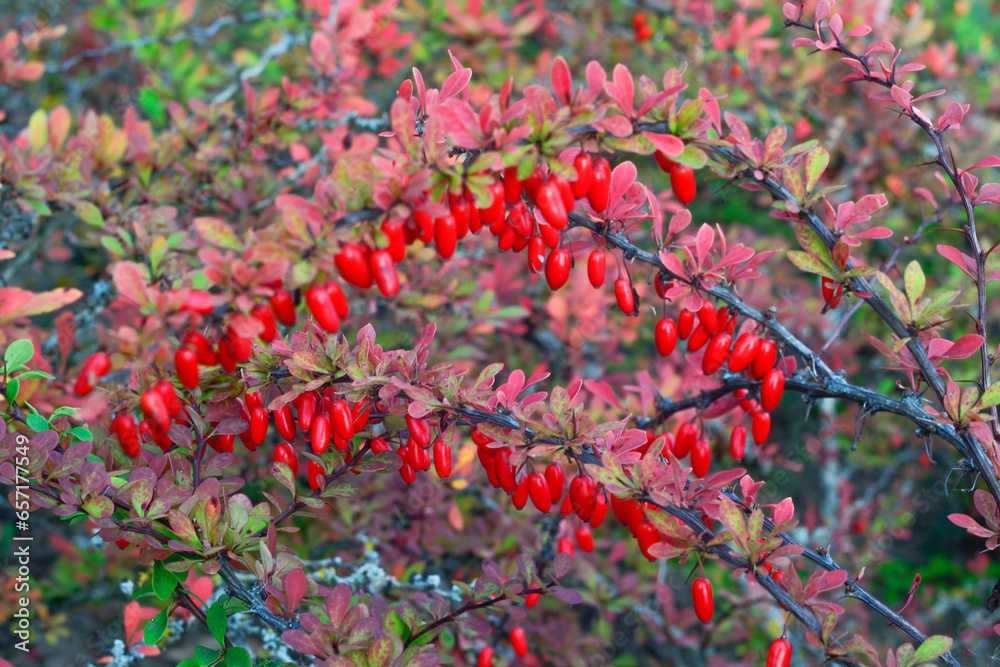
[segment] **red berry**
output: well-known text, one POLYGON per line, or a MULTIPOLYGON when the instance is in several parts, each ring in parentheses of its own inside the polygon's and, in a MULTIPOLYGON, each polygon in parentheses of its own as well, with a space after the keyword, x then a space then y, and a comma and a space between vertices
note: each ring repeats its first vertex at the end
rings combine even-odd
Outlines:
POLYGON ((425 447, 429 445, 431 441, 431 436, 429 427, 425 419, 417 418, 409 414, 404 417, 410 433, 410 438, 421 447, 425 447))
POLYGON ((511 497, 512 503, 517 510, 522 510, 526 505, 530 495, 527 479, 523 479, 521 483, 516 485, 515 489, 511 497))
POLYGON ((770 432, 771 420, 770 413, 761 411, 753 415, 751 428, 754 441, 757 445, 764 444, 767 440, 770 432))
POLYGON ((700 324, 711 335, 717 334, 719 330, 719 322, 717 309, 713 303, 707 299, 703 301, 701 308, 697 312, 697 316, 700 324))
POLYGON ((825 302, 831 308, 835 308, 840 302, 843 289, 843 284, 835 283, 832 279, 824 277, 821 282, 822 295, 825 302))
POLYGON ((319 489, 325 482, 325 474, 322 466, 314 460, 309 459, 307 470, 307 479, 310 486, 314 491, 319 489))
POLYGON ((694 312, 686 309, 683 309, 679 315, 678 320, 678 335, 680 339, 685 340, 690 336, 693 330, 695 322, 695 316, 694 312))
POLYGON ((636 12, 632 18, 632 23, 633 27, 637 29, 642 26, 646 24, 646 18, 644 14, 640 12, 636 12))
POLYGON ((194 349, 185 346, 179 348, 175 353, 174 358, 175 366, 179 380, 184 387, 191 389, 198 387, 200 382, 197 353, 194 349))
POLYGON ((285 404, 273 412, 275 425, 280 437, 286 440, 294 440, 296 433, 296 429, 292 414, 290 405, 285 404))
POLYGON ((547 183, 540 184, 537 189, 534 197, 536 204, 546 221, 556 229, 561 230, 567 226, 568 220, 568 215, 561 196, 555 184, 551 180, 547 183))
POLYGON ((514 165, 505 169, 503 173, 503 186, 506 205, 512 205, 521 200, 523 188, 521 181, 517 178, 518 170, 518 166, 514 165))
POLYGON ((790 642, 786 639, 782 637, 774 640, 771 643, 766 661, 766 667, 789 667, 792 649, 790 642))
POLYGON ((384 452, 391 451, 391 447, 384 439, 379 437, 375 437, 370 440, 370 450, 376 454, 384 452))
POLYGON ((307 392, 299 396, 299 401, 297 409, 297 416, 299 429, 304 432, 310 432, 316 416, 316 408, 319 401, 316 392, 307 392))
POLYGON ((750 365, 756 355, 760 345, 760 338, 753 333, 749 332, 745 332, 738 337, 729 358, 729 370, 734 373, 743 371, 746 367, 750 365))
POLYGON ((609 507, 608 501, 603 492, 598 492, 596 496, 594 513, 588 524, 593 528, 597 528, 602 525, 607 515, 609 507))
POLYGON ((682 458, 689 454, 699 435, 697 426, 691 422, 682 422, 679 427, 675 435, 674 454, 677 458, 682 458))
POLYGON ((351 409, 353 422, 353 432, 356 434, 364 430, 369 421, 372 406, 364 400, 361 401, 355 402, 351 409))
MULTIPOLYGON (((512 450, 509 446, 495 450, 494 457, 494 466, 497 479, 505 492, 509 494, 514 493, 518 486, 515 477, 515 471, 510 461, 512 450)), ((528 490, 525 485, 525 492, 528 490)))
POLYGON ((324 287, 336 312, 337 316, 341 318, 346 318, 349 313, 349 308, 346 296, 340 285, 331 280, 326 283, 324 287))
POLYGON ((372 286, 373 278, 365 248, 359 244, 345 244, 334 258, 334 263, 342 278, 348 283, 358 288, 366 289, 372 286))
POLYGON ((539 223, 537 228, 547 247, 554 249, 558 247, 560 242, 559 232, 549 224, 539 223))
POLYGON ((350 406, 346 400, 337 400, 331 406, 331 420, 334 432, 346 441, 352 439, 354 435, 353 416, 350 406))
POLYGON ((182 345, 192 346, 197 352, 199 365, 214 366, 218 361, 217 356, 213 349, 211 344, 205 336, 198 332, 194 331, 188 331, 185 335, 182 341, 182 345))
POLYGON ((657 349, 661 356, 668 356, 675 350, 678 339, 678 328, 676 323, 671 319, 664 318, 657 323, 654 336, 657 349))
POLYGON ((594 548, 594 541, 592 532, 590 528, 585 526, 577 529, 575 535, 577 543, 582 550, 587 553, 593 552, 594 548))
POLYGON ((261 445, 266 438, 269 422, 269 414, 266 408, 259 406, 250 411, 250 439, 255 447, 261 445))
POLYGON ((712 618, 714 611, 714 604, 712 586, 711 582, 707 579, 703 577, 699 577, 693 581, 692 592, 694 608, 697 616, 703 623, 709 622, 712 618))
POLYGON ((559 248, 552 251, 549 255, 545 263, 545 273, 546 279, 551 289, 557 290, 563 286, 568 280, 571 268, 572 259, 568 250, 559 248))
POLYGON ((614 286, 614 290, 617 302, 622 312, 628 315, 632 315, 636 311, 635 293, 630 280, 624 277, 616 279, 614 286))
POLYGON ((532 236, 529 241, 528 246, 528 260, 531 271, 536 273, 542 270, 545 260, 545 243, 541 236, 532 236))
POLYGON ((604 212, 607 208, 609 203, 610 171, 610 166, 606 159, 600 158, 595 164, 589 189, 587 195, 588 200, 593 209, 599 213, 604 212))
POLYGON ((271 306, 264 303, 259 303, 254 305, 249 314, 264 325, 264 331, 260 334, 260 338, 266 343, 272 342, 278 335, 276 323, 275 314, 271 306))
POLYGON ((296 452, 290 443, 281 443, 275 448, 274 455, 274 459, 275 463, 285 463, 291 469, 293 477, 297 476, 298 470, 298 462, 296 452))
POLYGON ((399 280, 395 265, 392 257, 387 250, 377 250, 371 254, 371 270, 374 275, 374 279, 382 295, 386 297, 392 297, 399 293, 399 280))
POLYGON ((603 250, 595 249, 590 254, 588 260, 588 277, 593 287, 598 288, 602 287, 605 281, 606 267, 606 255, 603 250))
POLYGON ((582 521, 589 522, 593 518, 597 501, 593 479, 586 475, 578 474, 573 479, 570 485, 569 496, 573 510, 582 521))
POLYGON ((654 33, 652 28, 648 24, 644 24, 636 28, 636 38, 638 42, 642 42, 647 41, 652 38, 654 33))
POLYGON ((161 393, 154 388, 143 393, 140 400, 140 406, 144 416, 155 429, 165 433, 170 428, 170 417, 166 401, 161 393))
POLYGON ((532 608, 536 605, 542 595, 539 593, 529 593, 525 596, 526 606, 532 608))
POLYGON ((656 150, 654 153, 654 159, 659 167, 662 171, 669 174, 676 166, 676 163, 669 159, 661 150, 656 150))
POLYGON ((575 199, 581 199, 587 196, 590 188, 593 174, 593 163, 592 159, 588 154, 581 151, 574 159, 573 165, 576 171, 576 180, 571 183, 573 195, 575 199))
POLYGON ((551 493, 545 476, 539 473, 532 473, 526 477, 528 492, 532 502, 539 511, 545 513, 551 509, 552 503, 551 493))
POLYGON ((111 360, 109 355, 104 352, 97 352, 87 358, 74 385, 74 389, 77 395, 84 396, 90 393, 95 387, 101 377, 109 372, 111 368, 111 360))
POLYGON ((452 468, 452 452, 450 447, 441 439, 436 439, 433 444, 433 455, 435 471, 440 479, 446 479, 451 476, 452 468))
POLYGON ((649 548, 654 545, 660 543, 660 537, 659 532, 651 522, 642 522, 636 528, 635 535, 641 551, 644 557, 651 561, 655 561, 656 557, 649 553, 649 548))
POLYGON ((492 648, 488 646, 484 646, 479 652, 477 660, 477 667, 492 667, 493 663, 493 658, 494 652, 492 648))
POLYGON ((141 443, 134 417, 129 413, 123 412, 116 415, 112 422, 112 432, 117 434, 119 442, 125 455, 133 459, 139 452, 141 448, 141 443))
POLYGON ((307 306, 314 318, 321 328, 330 333, 336 332, 339 328, 340 320, 328 293, 324 286, 320 285, 316 285, 307 289, 305 293, 305 298, 307 306))
POLYGON ((552 504, 558 503, 561 498, 562 498, 565 484, 563 471, 560 465, 556 463, 550 463, 546 468, 544 473, 549 489, 552 504))
POLYGON ((731 344, 731 337, 725 333, 721 333, 714 336, 710 341, 702 360, 702 369, 705 375, 711 375, 721 369, 724 364, 729 353, 729 349, 731 344))
POLYGON ((323 414, 314 418, 310 435, 310 442, 313 453, 322 455, 328 447, 331 440, 332 426, 329 415, 323 414))
POLYGON ((761 387, 760 400, 761 409, 767 412, 774 410, 779 403, 783 393, 785 381, 784 374, 776 368, 771 368, 764 376, 761 387))
POLYGON ((711 447, 707 439, 697 439, 691 451, 691 462, 693 474, 699 478, 703 478, 708 472, 711 462, 711 447))
POLYGON ((687 351, 694 353, 701 349, 710 339, 710 335, 704 327, 700 325, 698 325, 691 334, 687 342, 687 351))
POLYGON ((696 184, 693 170, 689 166, 677 165, 670 173, 671 186, 674 193, 680 203, 684 204, 688 204, 695 198, 696 192, 696 184))
POLYGON ((491 227, 498 219, 502 220, 506 211, 504 196, 504 184, 501 182, 494 182, 488 188, 492 197, 488 206, 484 207, 479 207, 480 216, 483 224, 491 227))
POLYGON ((750 366, 751 374, 756 380, 762 380, 768 371, 774 368, 777 358, 777 350, 776 345, 773 341, 767 340, 761 340, 758 350, 750 366))
POLYGON ((574 547, 572 542, 569 538, 563 537, 558 540, 557 547, 557 553, 564 553, 569 555, 571 559, 574 558, 574 547))
POLYGON ((575 209, 575 197, 570 182, 564 177, 556 175, 551 175, 549 181, 555 185, 556 189, 560 196, 564 209, 567 214, 575 209))
POLYGON ((259 391, 254 391, 245 393, 245 399, 247 410, 251 411, 263 405, 263 397, 259 391))
POLYGON ((519 657, 523 657, 527 652, 527 643, 524 629, 520 627, 514 627, 510 633, 510 638, 511 644, 515 652, 519 657))
POLYGON ((450 211, 456 222, 456 226, 457 238, 464 238, 469 233, 470 211, 471 207, 466 197, 466 193, 464 191, 458 194, 449 193, 449 205, 450 211))
POLYGON ((385 247, 393 261, 398 263, 405 259, 406 245, 405 224, 402 220, 386 218, 381 224, 380 229, 387 238, 388 245, 385 247))
POLYGON ((269 299, 271 307, 275 315, 276 319, 286 326, 294 326, 296 322, 296 311, 294 302, 289 292, 279 287, 269 299))
POLYGON ((746 432, 745 427, 741 426, 736 426, 731 433, 730 442, 730 452, 733 459, 739 461, 745 456, 746 432))
POLYGON ((434 219, 434 238, 436 250, 441 258, 448 259, 453 256, 457 245, 457 224, 453 215, 449 213, 434 219))

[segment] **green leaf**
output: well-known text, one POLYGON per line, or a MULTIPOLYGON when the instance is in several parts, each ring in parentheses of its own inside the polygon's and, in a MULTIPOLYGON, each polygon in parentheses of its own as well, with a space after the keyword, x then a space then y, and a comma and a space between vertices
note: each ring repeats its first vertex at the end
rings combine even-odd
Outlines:
POLYGON ((814 230, 812 230, 808 225, 803 224, 794 226, 796 239, 803 250, 809 254, 824 258, 828 256, 830 252, 826 245, 814 230))
POLYGON ((927 638, 917 649, 913 657, 915 665, 935 659, 950 651, 953 644, 953 639, 946 636, 935 635, 927 638))
POLYGON ((176 667, 199 667, 199 663, 196 659, 192 657, 184 660, 176 665, 176 667))
POLYGON ((194 220, 194 226, 199 235, 207 242, 213 245, 225 248, 239 251, 243 251, 243 245, 238 239, 229 225, 221 219, 206 217, 199 217, 194 220))
POLYGON ((153 591, 160 600, 168 600, 175 589, 178 582, 174 574, 166 570, 162 561, 156 561, 153 567, 152 583, 153 591))
POLYGON ((195 649, 195 658, 199 667, 208 667, 217 661, 222 656, 222 651, 210 649, 202 646, 197 646, 195 649))
POLYGON ((34 350, 33 343, 29 340, 22 339, 13 342, 8 346, 4 354, 4 360, 7 372, 9 373, 23 368, 25 364, 33 358, 34 354, 34 350))
POLYGON ((248 651, 241 647, 230 647, 225 654, 225 664, 229 667, 252 667, 252 660, 248 651))
POLYGON ((41 433, 50 429, 49 422, 45 418, 38 414, 29 414, 26 418, 26 422, 29 427, 37 433, 41 433))
POLYGON ((93 442, 93 435, 87 426, 81 426, 70 429, 67 433, 79 440, 84 441, 93 442))
POLYGON ((118 239, 110 236, 103 236, 101 239, 101 245, 113 255, 117 257, 124 257, 128 254, 118 239))
POLYGON ((825 170, 829 162, 829 153, 821 147, 818 147, 806 155, 805 161, 806 183, 806 190, 811 191, 817 183, 822 174, 825 170))
POLYGON ((55 376, 46 372, 38 370, 30 370, 16 376, 19 380, 36 379, 47 379, 51 380, 55 379, 55 376))
POLYGON ((146 623, 144 631, 144 643, 148 646, 153 646, 159 641, 166 629, 169 609, 164 609, 146 623))
POLYGON ((994 405, 1000 404, 1000 384, 993 384, 985 390, 979 402, 979 409, 991 407, 994 405))
POLYGON ((805 272, 817 274, 829 278, 833 278, 833 270, 832 266, 823 262, 820 258, 802 251, 789 251, 787 254, 790 261, 801 270, 805 272))
POLYGON ((225 637, 228 618, 225 610, 223 606, 220 602, 216 602, 211 606, 206 614, 206 621, 209 630, 221 647, 225 647, 225 637))
POLYGON ((17 398, 19 391, 19 382, 18 378, 10 378, 6 387, 6 396, 9 403, 14 404, 17 398))
POLYGON ((923 294, 925 287, 925 277, 921 267, 917 261, 913 260, 907 265, 904 275, 904 284, 907 297, 913 312, 916 312, 916 306, 923 294))

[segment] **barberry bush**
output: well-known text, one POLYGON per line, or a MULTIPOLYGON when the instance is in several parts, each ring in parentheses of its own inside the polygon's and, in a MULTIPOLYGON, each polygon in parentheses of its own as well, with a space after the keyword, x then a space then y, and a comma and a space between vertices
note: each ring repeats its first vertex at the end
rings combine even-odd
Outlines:
POLYGON ((439 665, 987 665, 999 642, 1000 566, 991 559, 1000 541, 1000 385, 994 383, 997 212, 995 7, 965 2, 597 2, 438 0, 109 1, 11 4, 0 13, 0 408, 0 481, 5 487, 2 664, 434 666, 439 665))

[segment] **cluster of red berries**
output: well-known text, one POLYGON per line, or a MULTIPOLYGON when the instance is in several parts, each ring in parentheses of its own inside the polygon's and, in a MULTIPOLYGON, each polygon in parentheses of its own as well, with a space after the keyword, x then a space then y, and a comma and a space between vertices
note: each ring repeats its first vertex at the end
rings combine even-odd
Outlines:
POLYGON ((652 26, 648 25, 646 15, 640 12, 636 12, 632 18, 632 23, 637 41, 642 42, 651 39, 654 33, 652 26))
POLYGON ((409 434, 406 443, 400 446, 397 452, 401 460, 400 475, 405 482, 410 483, 415 481, 417 472, 430 469, 433 455, 433 463, 436 473, 440 479, 447 479, 452 473, 452 452, 450 447, 440 436, 432 441, 430 427, 426 420, 407 414, 405 418, 409 434), (427 452, 429 446, 432 452, 427 452))
POLYGON ((677 164, 666 156, 662 151, 656 150, 654 154, 654 159, 661 170, 670 176, 672 190, 678 201, 685 205, 693 201, 696 195, 696 181, 692 167, 677 164))

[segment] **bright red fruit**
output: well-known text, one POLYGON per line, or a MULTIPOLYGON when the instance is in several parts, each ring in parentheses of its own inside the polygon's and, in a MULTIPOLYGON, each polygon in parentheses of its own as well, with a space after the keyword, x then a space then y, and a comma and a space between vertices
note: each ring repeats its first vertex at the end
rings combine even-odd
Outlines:
POLYGON ((464 238, 469 233, 469 227, 471 211, 471 207, 463 190, 460 194, 449 193, 449 205, 450 211, 456 222, 456 228, 457 238, 464 238))
POLYGON ((140 406, 144 416, 157 431, 166 432, 170 425, 170 418, 167 404, 162 394, 155 389, 150 389, 143 393, 140 400, 140 406))
POLYGON ((405 418, 411 438, 421 447, 425 447, 430 444, 431 438, 429 426, 425 420, 407 414, 405 418))
POLYGON ((449 213, 434 219, 434 240, 436 249, 440 257, 444 259, 448 259, 453 256, 457 246, 457 224, 453 215, 449 213))
POLYGON ((688 455, 698 438, 698 428, 693 422, 682 422, 679 427, 675 435, 674 448, 674 454, 678 459, 688 455))
POLYGON ((218 361, 217 356, 213 349, 211 344, 204 335, 196 331, 189 331, 185 333, 181 344, 191 346, 197 351, 199 365, 214 366, 218 361))
POLYGON ((371 266, 371 270, 374 275, 374 279, 382 295, 386 297, 391 297, 396 295, 399 291, 399 280, 395 265, 392 257, 387 250, 378 250, 372 253, 370 260, 371 266))
POLYGON ((516 485, 514 491, 511 496, 513 506, 518 510, 523 510, 526 505, 530 495, 527 479, 523 479, 521 483, 516 485))
POLYGON ((550 511, 552 504, 551 493, 545 476, 539 473, 532 473, 526 477, 528 492, 532 502, 539 511, 544 513, 550 511))
POLYGON ((296 429, 292 414, 290 405, 286 404, 273 411, 274 421, 279 435, 286 440, 294 440, 296 433, 296 429))
POLYGON ((740 461, 745 456, 746 432, 745 426, 737 426, 732 431, 730 439, 730 453, 734 460, 740 461))
POLYGON ((656 150, 654 153, 654 159, 661 170, 669 175, 676 166, 676 163, 669 159, 661 150, 656 150))
POLYGON ((123 451, 125 455, 131 458, 136 456, 139 452, 141 448, 141 444, 138 431, 135 420, 132 414, 123 411, 115 416, 112 423, 112 432, 117 435, 123 451))
POLYGON ((536 273, 542 270, 545 260, 545 243, 541 236, 532 236, 529 241, 528 246, 528 259, 531 270, 536 273))
POLYGON ((479 652, 477 660, 477 667, 492 667, 493 663, 493 658, 494 652, 492 648, 488 646, 484 646, 479 652))
POLYGON ((575 533, 575 537, 578 545, 584 552, 589 553, 593 552, 594 548, 594 541, 592 532, 590 528, 585 526, 577 529, 575 533))
POLYGON ((777 351, 776 344, 770 340, 761 340, 758 350, 750 366, 751 374, 756 380, 762 380, 768 371, 774 368, 777 358, 777 351))
POLYGON ((760 340, 758 336, 751 332, 745 332, 738 337, 729 356, 729 370, 734 373, 743 371, 746 367, 750 365, 756 355, 760 345, 760 340))
POLYGON ((595 163, 590 186, 587 195, 588 201, 595 211, 599 213, 603 212, 607 209, 609 202, 610 172, 610 166, 606 159, 601 158, 595 163))
POLYGON ((636 311, 635 294, 630 279, 622 277, 615 280, 614 286, 614 290, 617 302, 622 312, 628 315, 632 315, 636 311))
POLYGON ((372 452, 376 454, 384 452, 391 451, 391 447, 383 438, 378 437, 370 439, 370 448, 372 452))
POLYGON ((711 447, 708 440, 704 439, 697 439, 691 451, 691 460, 692 470, 695 476, 702 479, 707 473, 710 467, 711 461, 711 447))
POLYGON ((452 452, 450 447, 441 439, 436 439, 433 444, 433 457, 435 470, 439 478, 446 479, 451 476, 452 468, 452 452))
POLYGON ((387 238, 388 246, 387 244, 386 249, 394 262, 401 262, 405 258, 406 248, 405 224, 402 220, 386 218, 381 224, 380 229, 387 238))
POLYGON ((494 450, 494 466, 497 479, 504 491, 509 494, 514 492, 517 488, 514 469, 510 461, 512 451, 510 447, 504 447, 494 450))
POLYGON ((76 381, 74 387, 76 394, 80 396, 84 396, 90 393, 96 386, 99 379, 110 371, 111 367, 111 360, 109 355, 104 352, 97 352, 88 357, 84 364, 76 381))
POLYGON ((571 256, 568 250, 561 248, 557 248, 550 253, 545 263, 545 274, 547 282, 552 290, 557 290, 563 286, 568 280, 571 268, 572 260, 571 256))
POLYGON ((254 305, 249 314, 264 325, 264 331, 260 334, 260 338, 266 343, 272 342, 278 335, 274 310, 267 304, 263 303, 259 303, 254 305))
POLYGON ((286 290, 278 288, 269 300, 274 313, 278 321, 287 326, 294 326, 296 322, 296 318, 295 305, 290 293, 286 290))
POLYGON ((652 27, 647 24, 644 24, 635 29, 636 39, 638 42, 642 42, 647 41, 653 37, 654 33, 652 27))
POLYGON ((578 474, 573 479, 570 484, 569 495, 573 510, 582 521, 587 522, 591 521, 596 507, 596 497, 593 479, 586 475, 578 474))
POLYGON ((783 393, 785 381, 784 374, 776 368, 771 368, 764 376, 761 387, 760 402, 761 408, 765 411, 769 412, 775 409, 779 403, 783 393))
POLYGON ((334 263, 342 278, 348 283, 359 288, 366 289, 372 285, 373 278, 365 248, 358 244, 345 244, 334 258, 334 263))
POLYGON ((754 442, 759 445, 766 442, 770 433, 771 419, 770 413, 761 411, 754 414, 751 427, 754 442))
POLYGON ((636 528, 635 535, 642 553, 649 561, 655 561, 656 557, 649 553, 649 548, 654 545, 660 542, 660 537, 659 532, 651 522, 642 522, 636 528))
POLYGON ((313 453, 318 454, 323 454, 328 447, 331 440, 332 426, 329 415, 323 414, 314 418, 310 435, 310 442, 313 453))
POLYGON ((550 183, 554 184, 563 204, 564 209, 567 214, 575 209, 575 199, 570 182, 564 177, 556 175, 550 175, 550 183))
POLYGON ((714 604, 712 586, 711 582, 707 579, 703 577, 699 577, 693 581, 692 590, 692 594, 694 607, 697 617, 704 623, 709 622, 712 618, 714 611, 714 604))
POLYGON ((175 366, 177 373, 182 385, 189 389, 193 389, 199 386, 200 380, 199 376, 197 352, 189 347, 185 346, 179 348, 175 353, 174 358, 175 366))
POLYGON ((478 207, 483 225, 491 226, 499 219, 503 219, 506 210, 505 203, 504 184, 501 182, 494 182, 489 187, 492 198, 490 204, 485 207, 478 207))
POLYGON ((678 336, 678 329, 677 325, 672 319, 664 318, 657 323, 654 336, 657 349, 661 356, 667 356, 671 354, 676 347, 678 336))
POLYGON ((606 497, 603 492, 597 492, 595 498, 595 504, 593 516, 589 521, 590 526, 595 529, 602 525, 608 513, 609 505, 606 497))
POLYGON ((275 463, 285 463, 291 469, 293 477, 297 476, 298 470, 298 461, 296 453, 291 444, 287 443, 281 443, 274 449, 274 459, 275 463))
POLYGON ((330 280, 325 285, 325 289, 333 305, 338 317, 345 318, 349 315, 349 307, 345 293, 339 285, 334 281, 330 280))
POLYGON ((336 400, 331 406, 331 421, 335 433, 345 440, 349 440, 354 437, 353 416, 350 406, 346 400, 336 400))
POLYGON ((511 644, 515 652, 518 656, 523 657, 527 652, 527 643, 524 629, 520 627, 514 627, 510 633, 510 638, 511 644))
POLYGON ((603 250, 595 249, 590 254, 588 258, 588 278, 593 287, 598 288, 602 287, 605 281, 606 267, 606 255, 603 250))
POLYGON ((262 406, 256 406, 250 413, 250 440, 255 447, 261 445, 266 438, 269 422, 269 412, 262 406))
POLYGON ((565 228, 568 222, 568 215, 561 196, 556 186, 553 182, 549 181, 538 186, 534 197, 536 204, 546 221, 556 229, 561 230, 565 228))
POLYGON ((704 327, 699 324, 691 334, 687 341, 687 351, 694 353, 701 349, 710 339, 710 335, 704 327))
POLYGON ((542 595, 539 593, 529 593, 525 596, 526 606, 532 608, 536 605, 542 595))
POLYGON ((536 166, 532 173, 527 178, 522 181, 523 188, 530 201, 537 204, 536 199, 537 191, 543 180, 543 174, 540 166, 536 166))
POLYGON ((518 172, 518 166, 514 165, 505 169, 503 173, 503 186, 506 205, 512 205, 521 200, 523 189, 523 185, 517 176, 518 172))
POLYGON ((306 433, 310 431, 316 415, 316 409, 318 402, 317 394, 313 392, 308 392, 300 395, 297 410, 297 416, 299 429, 306 433))
POLYGON ((310 459, 307 468, 307 479, 310 486, 314 491, 319 489, 324 482, 325 476, 322 466, 314 460, 310 459))
POLYGON ((315 319, 321 328, 330 333, 336 332, 339 328, 340 320, 336 312, 335 308, 325 287, 321 285, 316 285, 307 289, 305 293, 305 298, 308 309, 315 319))
POLYGON ((563 471, 560 465, 556 463, 550 463, 546 468, 544 472, 545 478, 548 484, 552 504, 558 503, 563 495, 565 483, 563 471))
POLYGON ((821 282, 821 286, 823 298, 830 308, 834 308, 840 303, 843 290, 843 285, 835 282, 831 279, 824 277, 821 282), (836 290, 834 287, 836 284, 836 290))
POLYGON ((263 398, 259 390, 245 393, 245 402, 248 411, 252 411, 258 407, 263 406, 263 398))
POLYGON ((542 223, 538 223, 538 230, 545 243, 546 246, 552 249, 558 248, 560 241, 559 232, 550 225, 542 223))
POLYGON ((690 336, 693 330, 695 322, 695 316, 694 312, 683 308, 678 317, 678 335, 680 339, 685 340, 690 336))
POLYGON ((710 341, 702 360, 702 370, 707 375, 711 375, 721 369, 724 364, 729 353, 729 349, 731 344, 731 337, 725 333, 716 334, 710 341))
POLYGON ((701 307, 697 312, 697 316, 700 323, 710 335, 715 335, 719 330, 718 312, 714 304, 710 301, 705 299, 701 307))
POLYGON ((573 165, 576 171, 577 179, 571 183, 572 191, 575 199, 581 199, 587 196, 590 188, 593 174, 593 163, 592 158, 588 154, 581 151, 574 159, 573 165))
POLYGON ((574 558, 574 547, 573 543, 569 538, 563 537, 558 540, 557 547, 557 553, 564 553, 569 555, 571 559, 574 558))
POLYGON ((695 198, 696 192, 696 183, 693 170, 689 166, 677 165, 670 173, 671 186, 673 191, 679 202, 683 204, 688 204, 695 198))
POLYGON ((772 641, 769 650, 765 665, 768 667, 789 667, 792 649, 790 642, 783 637, 772 641))

